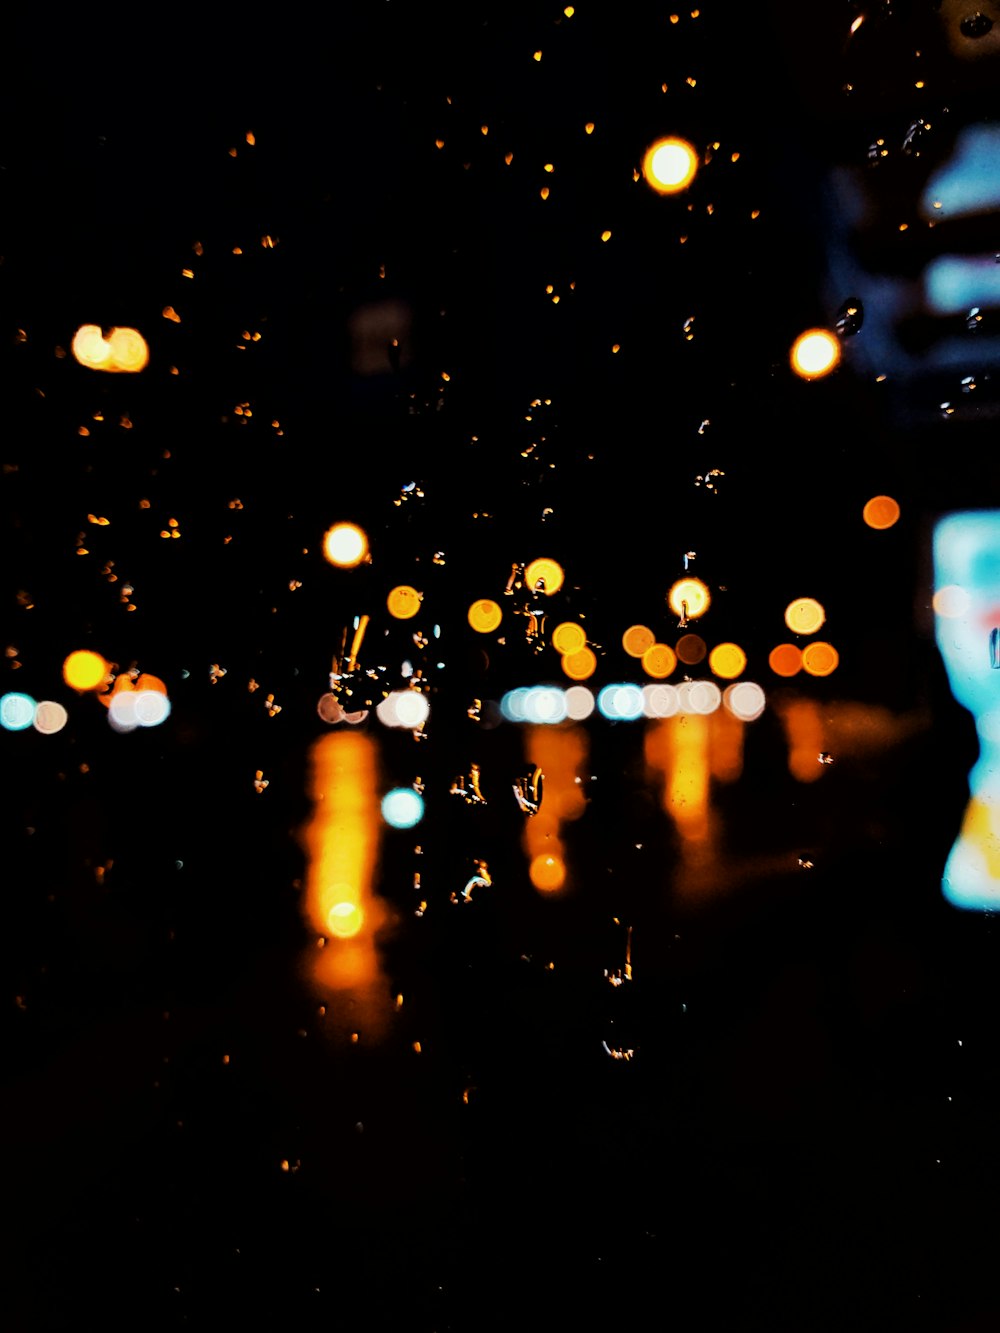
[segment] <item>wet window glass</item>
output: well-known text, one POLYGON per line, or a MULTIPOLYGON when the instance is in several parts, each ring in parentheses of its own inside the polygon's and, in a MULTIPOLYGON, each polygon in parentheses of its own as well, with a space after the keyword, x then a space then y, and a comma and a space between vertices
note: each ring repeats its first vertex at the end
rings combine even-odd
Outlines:
POLYGON ((703 1327, 977 1329, 1000 1324, 993 1274, 1000 890, 1000 8, 943 3, 664 7, 445 8, 392 2, 331 14, 176 14, 154 34, 111 32, 98 14, 21 16, 11 30, 0 132, 0 360, 2 364, 2 681, 7 1198, 13 1223, 4 1291, 11 1328, 224 1327, 471 1329, 627 1319, 703 1327))

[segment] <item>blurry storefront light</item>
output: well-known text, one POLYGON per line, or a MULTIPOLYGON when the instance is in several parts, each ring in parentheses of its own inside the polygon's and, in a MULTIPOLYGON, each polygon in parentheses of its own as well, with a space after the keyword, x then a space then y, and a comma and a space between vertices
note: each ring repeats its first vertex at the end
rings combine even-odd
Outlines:
POLYGON ((422 796, 412 788, 403 787, 390 790, 382 799, 381 810, 384 821, 395 829, 409 829, 414 827, 421 821, 424 811, 424 802, 422 796))
POLYGON ((37 706, 36 701, 28 695, 20 692, 9 692, 0 697, 0 728, 9 731, 21 731, 32 727, 35 718, 37 706))
POLYGON ((387 599, 387 607, 391 616, 399 620, 411 619, 418 613, 421 603, 421 594, 413 587, 409 585, 398 585, 389 592, 387 599))
POLYGON ((109 700, 108 719, 112 728, 120 732, 128 732, 140 727, 151 727, 160 725, 169 715, 171 708, 170 702, 166 695, 156 690, 121 689, 113 692, 109 700))
POLYGON ((63 678, 70 687, 79 691, 94 691, 107 683, 109 672, 109 665, 101 655, 89 650, 76 650, 67 656, 63 664, 63 678))
POLYGON ((784 615, 785 623, 792 632, 804 635, 814 634, 824 623, 826 618, 825 608, 813 598, 798 598, 787 605, 784 615))
POLYGON ((649 146, 644 155, 642 165, 642 173, 648 185, 659 194, 673 194, 684 190, 694 178, 698 165, 698 156, 693 146, 684 139, 672 136, 658 139, 649 146))
POLYGON ((525 569, 524 579, 527 589, 532 592, 544 592, 547 596, 555 593, 562 587, 564 580, 564 571, 560 564, 554 560, 546 557, 542 557, 530 562, 525 569))
POLYGON ((841 354, 839 341, 835 335, 824 329, 811 329, 800 334, 793 344, 790 354, 790 361, 793 371, 803 379, 810 380, 821 378, 832 372, 839 363, 841 354))
POLYGON ((1000 904, 1000 710, 997 667, 998 589, 1000 585, 1000 509, 951 513, 936 524, 933 538, 934 604, 938 614, 935 626, 936 641, 954 698, 974 719, 980 754, 968 775, 968 801, 959 833, 948 855, 942 874, 942 890, 947 901, 960 908, 996 911, 1000 904))
MULTIPOLYGON (((327 914, 327 928, 332 936, 343 939, 348 939, 357 935, 361 929, 364 919, 364 913, 359 903, 346 899, 332 904, 327 914)), ((344 889, 354 892, 353 886, 344 885, 344 889)), ((338 886, 334 886, 335 893, 338 886)))
POLYGON ((709 608, 711 597, 707 585, 700 579, 691 577, 680 579, 673 584, 668 593, 668 603, 671 609, 678 617, 691 619, 699 617, 709 608))
POLYGON ((526 722, 536 724, 555 724, 563 721, 567 717, 565 698, 562 689, 556 686, 530 688, 524 702, 524 718, 526 722))
POLYGON ((478 633, 490 633, 498 628, 502 620, 502 611, 499 605, 491 599, 483 598, 473 602, 469 608, 467 617, 469 625, 478 633))
POLYGON ((563 887, 566 877, 566 867, 561 857, 546 853, 534 856, 529 867, 529 877, 534 887, 544 892, 557 892, 563 887))
POLYGON ((508 721, 515 722, 525 722, 525 705, 529 691, 526 687, 520 687, 505 693, 500 702, 501 715, 508 721))
POLYGON ((362 563, 368 555, 369 548, 367 536, 359 526, 349 522, 343 522, 333 525, 325 534, 323 540, 323 550, 325 558, 332 564, 341 568, 353 568, 362 563))

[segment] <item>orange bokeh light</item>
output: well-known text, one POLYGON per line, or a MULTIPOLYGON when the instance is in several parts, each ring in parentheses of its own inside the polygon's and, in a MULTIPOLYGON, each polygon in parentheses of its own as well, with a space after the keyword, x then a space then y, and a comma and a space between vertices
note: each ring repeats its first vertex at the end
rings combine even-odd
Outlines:
POLYGON ((354 523, 343 522, 334 525, 325 533, 323 541, 323 550, 325 558, 334 565, 343 568, 352 568, 362 563, 368 555, 368 540, 364 531, 354 523))
POLYGON ((677 663, 677 657, 674 651, 670 646, 660 643, 654 643, 642 654, 642 665, 646 674, 655 679, 664 679, 672 673, 677 663))
POLYGON ((561 622, 552 633, 552 646, 563 656, 572 654, 584 648, 586 644, 586 634, 583 627, 573 622, 561 622))
POLYGON ((387 596, 387 606, 390 613, 394 618, 403 620, 412 618, 418 613, 421 603, 421 595, 416 589, 409 585, 400 585, 393 588, 387 596))
POLYGON ((83 325, 77 331, 72 341, 71 347, 74 358, 86 368, 110 372, 136 373, 144 369, 149 360, 149 349, 144 338, 137 330, 130 328, 113 328, 106 340, 100 327, 96 325, 83 325))
POLYGON ((839 663, 839 655, 836 649, 830 643, 821 641, 813 641, 803 651, 803 668, 808 674, 819 677, 830 675, 837 667, 839 663))
POLYGON ((736 678, 744 671, 747 661, 746 654, 740 646, 734 643, 727 642, 714 646, 709 655, 709 666, 713 673, 721 678, 731 680, 736 678))
POLYGON ((564 672, 571 680, 584 680, 592 676, 596 668, 597 660, 593 650, 588 647, 584 647, 574 652, 562 656, 562 667, 564 672))
POLYGON ((642 165, 642 173, 650 187, 660 194, 677 193, 685 189, 694 178, 698 165, 697 153, 691 144, 679 137, 664 137, 651 144, 644 154, 642 165))
POLYGON ((690 577, 680 579, 672 585, 668 594, 668 603, 671 609, 678 617, 697 618, 707 610, 711 599, 708 587, 699 579, 690 577))
POLYGON ((529 877, 534 887, 542 891, 555 892, 563 887, 566 877, 566 870, 564 862, 560 857, 544 853, 533 857, 529 867, 529 877))
POLYGON ((863 519, 868 526, 876 530, 885 530, 893 526, 898 520, 900 516, 900 506, 894 498, 886 495, 879 495, 868 500, 863 509, 863 519))
POLYGON ((560 589, 564 581, 564 571, 557 561, 543 557, 530 562, 525 569, 525 583, 529 591, 542 591, 547 595, 551 595, 560 589), (540 589, 539 584, 543 585, 540 589))
POLYGON ((90 691, 98 689, 107 683, 109 672, 109 665, 101 655, 89 650, 77 650, 67 656, 63 664, 63 678, 70 687, 79 691, 90 691))
POLYGON ((790 353, 790 360, 793 371, 803 379, 811 380, 821 378, 833 371, 839 363, 841 354, 839 341, 835 335, 824 329, 814 328, 801 333, 794 343, 790 353))
POLYGON ((681 637, 676 644, 676 654, 678 659, 687 665, 697 664, 705 658, 707 650, 707 646, 702 638, 695 634, 688 634, 681 637))
POLYGON ((652 630, 643 625, 636 624, 629 627, 624 631, 622 638, 622 646, 628 655, 635 658, 642 658, 645 652, 655 644, 655 636, 652 630))
POLYGON ((791 677, 797 674, 802 668, 802 651, 797 645, 785 643, 776 646, 771 652, 768 659, 771 670, 777 675, 783 677, 791 677))
POLYGON ((468 622, 475 631, 481 633, 489 633, 498 628, 502 620, 502 611, 499 605, 493 600, 484 598, 476 601, 468 608, 468 622))

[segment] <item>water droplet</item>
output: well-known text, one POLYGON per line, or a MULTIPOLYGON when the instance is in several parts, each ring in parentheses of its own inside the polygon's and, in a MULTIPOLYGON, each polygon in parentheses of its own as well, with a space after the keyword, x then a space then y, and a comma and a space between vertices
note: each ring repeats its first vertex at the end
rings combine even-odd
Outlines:
POLYGON ((945 417, 949 417, 954 414, 955 409, 951 403, 947 401, 940 403, 941 414, 945 417))
POLYGON ((888 155, 888 149, 883 138, 879 138, 872 142, 869 147, 867 153, 869 164, 876 165, 888 155))
POLYGON ((827 752, 820 752, 818 756, 818 763, 825 765, 831 765, 834 761, 833 757, 827 752))
POLYGON ((931 129, 931 123, 921 118, 917 118, 910 125, 904 137, 902 144, 902 151, 911 156, 920 156, 921 152, 926 145, 924 140, 931 129))
POLYGON ((962 18, 959 25, 962 35, 973 40, 984 36, 993 28, 993 19, 979 11, 977 11, 962 18))
POLYGON ((806 870, 810 870, 814 868, 814 862, 809 858, 801 855, 798 859, 798 866, 806 870))
POLYGON ((970 375, 962 378, 961 382, 962 392, 967 394, 973 392, 977 386, 975 377, 970 375))
MULTIPOLYGON (((489 872, 486 860, 474 859, 475 870, 461 892, 461 897, 464 902, 471 902, 473 890, 477 887, 489 887, 492 883, 492 878, 489 872)), ((457 895, 451 894, 451 902, 457 902, 457 895)))
POLYGON ((688 317, 683 326, 683 331, 686 340, 690 341, 694 338, 693 325, 696 317, 692 315, 688 317))
POLYGON ((543 792, 542 788, 543 778, 542 770, 537 766, 526 775, 515 779, 513 786, 514 796, 522 812, 530 817, 538 813, 541 804, 543 792))
POLYGON ((863 304, 857 297, 850 297, 843 302, 837 314, 835 324, 835 330, 840 337, 848 337, 856 335, 861 329, 864 318, 863 304))
POLYGON ((470 767, 469 775, 460 774, 455 778, 450 788, 450 794, 461 797, 469 804, 486 804, 487 800, 482 794, 480 786, 480 766, 474 762, 470 767))
POLYGON ((968 313, 966 317, 966 326, 971 331, 978 329, 982 321, 982 315, 979 307, 973 307, 968 313))
POLYGON ((995 627, 990 630, 989 644, 990 664, 992 669, 1000 669, 1000 628, 995 627))

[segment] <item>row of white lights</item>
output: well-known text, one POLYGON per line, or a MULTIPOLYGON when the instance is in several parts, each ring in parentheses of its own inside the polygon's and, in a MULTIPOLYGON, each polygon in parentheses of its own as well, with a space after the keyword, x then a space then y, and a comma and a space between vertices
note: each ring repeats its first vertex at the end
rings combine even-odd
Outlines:
MULTIPOLYGON (((765 693, 761 686, 751 681, 738 681, 722 690, 711 680, 684 681, 676 686, 667 683, 611 684, 604 687, 596 695, 584 685, 576 685, 566 688, 550 685, 517 688, 506 693, 500 701, 500 710, 505 719, 512 722, 540 725, 586 720, 595 710, 609 721, 668 718, 675 715, 709 715, 723 706, 740 721, 754 721, 765 709, 765 693)), ((421 726, 429 716, 430 706, 426 695, 416 690, 400 690, 391 693, 377 705, 376 712, 383 725, 411 729, 421 726)))

